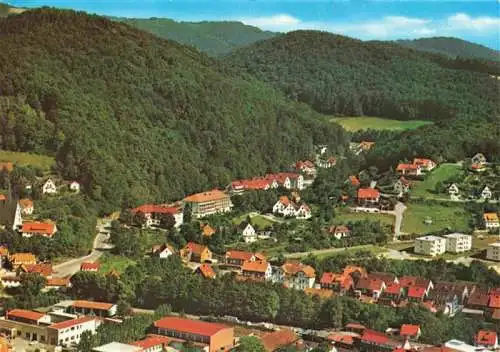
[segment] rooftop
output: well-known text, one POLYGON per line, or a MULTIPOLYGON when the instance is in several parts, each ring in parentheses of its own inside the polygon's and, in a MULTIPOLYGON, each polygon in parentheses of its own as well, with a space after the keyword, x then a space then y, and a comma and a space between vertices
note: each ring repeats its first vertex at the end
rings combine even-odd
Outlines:
POLYGON ((298 341, 299 337, 292 331, 288 329, 284 329, 277 331, 268 333, 263 336, 261 340, 266 350, 271 352, 276 350, 282 347, 288 346, 298 341))
POLYGON ((487 246, 491 247, 500 247, 500 242, 494 242, 496 243, 492 243, 487 246))
POLYGON ((440 241, 444 240, 444 238, 437 236, 431 235, 427 235, 429 236, 425 236, 417 238, 416 240, 425 241, 440 241))
POLYGON ((362 199, 369 198, 376 198, 380 196, 380 192, 378 190, 371 188, 362 188, 358 189, 358 198, 362 199))
POLYGON ((68 328, 77 325, 96 320, 96 318, 94 317, 86 316, 82 316, 82 317, 65 321, 53 324, 48 327, 58 330, 68 328))
POLYGON ((29 222, 26 222, 22 224, 22 232, 25 233, 39 233, 49 235, 53 235, 55 231, 55 224, 53 223, 30 222, 29 222))
POLYGON ((109 310, 115 305, 112 303, 98 302, 81 300, 77 300, 75 301, 74 301, 72 306, 78 308, 94 309, 101 310, 109 310))
POLYGON ((151 213, 172 214, 176 214, 180 212, 179 208, 173 207, 168 207, 160 205, 150 204, 145 204, 131 210, 132 213, 136 213, 140 212, 144 214, 151 213))
POLYGON ((442 237, 451 238, 456 238, 458 239, 463 237, 465 236, 470 237, 472 236, 461 233, 453 233, 445 235, 442 237))
POLYGON ((139 352, 143 350, 141 347, 134 346, 117 342, 112 342, 110 343, 109 343, 93 349, 94 352, 139 352))
POLYGON ((225 193, 219 190, 215 189, 214 190, 201 193, 194 194, 184 198, 184 202, 188 202, 199 203, 218 200, 228 198, 230 197, 225 193))
POLYGON ((176 317, 166 317, 154 322, 154 327, 182 332, 191 333, 204 336, 211 336, 217 333, 222 330, 231 328, 227 326, 220 324, 207 322, 198 320, 194 320, 176 317))
POLYGON ((21 309, 13 309, 9 311, 8 311, 6 315, 8 319, 11 317, 19 318, 36 321, 40 319, 46 315, 46 314, 41 313, 33 311, 21 309))
POLYGON ((160 345, 168 344, 171 339, 168 338, 163 336, 157 335, 148 335, 145 339, 131 343, 131 345, 139 347, 143 349, 146 349, 154 347, 160 345))

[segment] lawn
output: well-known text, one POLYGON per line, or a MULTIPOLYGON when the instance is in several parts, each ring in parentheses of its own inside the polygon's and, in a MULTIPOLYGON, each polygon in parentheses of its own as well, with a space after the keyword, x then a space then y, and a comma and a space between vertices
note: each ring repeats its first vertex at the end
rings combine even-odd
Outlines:
POLYGON ((463 205, 449 203, 448 205, 432 204, 407 204, 408 208, 405 210, 402 226, 402 232, 422 234, 441 230, 449 228, 454 231, 466 231, 469 229, 468 225, 471 215, 464 210, 463 205), (424 221, 428 218, 432 220, 432 224, 425 224, 424 221))
POLYGON ((113 270, 119 273, 124 272, 127 267, 131 265, 135 264, 135 261, 126 257, 105 253, 99 259, 100 264, 101 264, 100 268, 100 272, 107 273, 113 270))
POLYGON ((50 170, 50 169, 54 163, 54 158, 46 156, 29 153, 8 151, 0 150, 0 162, 11 162, 18 165, 23 166, 31 165, 46 170, 50 170))
POLYGON ((437 183, 445 181, 451 177, 461 174, 463 172, 460 165, 455 164, 441 164, 441 165, 429 173, 423 181, 414 181, 413 184, 411 193, 413 197, 434 198, 441 198, 448 196, 444 194, 438 194, 434 193, 435 188, 437 183))
POLYGON ((331 120, 339 124, 345 129, 352 132, 360 130, 372 129, 377 130, 383 130, 402 131, 411 129, 415 129, 425 125, 432 124, 431 121, 418 120, 404 121, 380 118, 378 117, 338 117, 331 120))
MULTIPOLYGON (((257 227, 261 229, 265 228, 274 224, 274 222, 260 215, 253 215, 255 216, 250 216, 252 224, 252 225, 257 227)), ((243 215, 233 219, 232 221, 235 225, 239 225, 241 223, 246 220, 247 216, 248 215, 243 215)))
POLYGON ((346 210, 338 210, 337 208, 336 213, 335 220, 345 223, 350 222, 366 220, 375 221, 379 221, 383 224, 393 226, 394 222, 394 217, 390 215, 386 214, 375 213, 353 212, 346 210))

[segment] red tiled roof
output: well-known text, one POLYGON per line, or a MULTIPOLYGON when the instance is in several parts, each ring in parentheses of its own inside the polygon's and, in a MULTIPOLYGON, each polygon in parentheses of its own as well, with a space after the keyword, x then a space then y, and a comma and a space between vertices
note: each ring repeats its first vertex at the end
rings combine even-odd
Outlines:
POLYGON ((216 274, 210 265, 206 264, 201 264, 198 268, 199 272, 203 275, 203 277, 210 279, 215 278, 216 274))
POLYGON ((267 261, 245 261, 242 266, 242 271, 251 272, 255 272, 264 273, 268 270, 269 265, 267 261))
POLYGON ((36 258, 34 254, 30 253, 15 253, 10 256, 10 261, 15 264, 18 264, 24 262, 36 262, 36 258))
POLYGON ((491 294, 490 297, 489 305, 487 305, 491 308, 500 308, 500 295, 491 294))
POLYGON ((20 318, 35 321, 37 321, 46 315, 46 314, 41 313, 28 310, 20 309, 13 309, 11 310, 6 313, 8 320, 11 316, 12 317, 20 318))
POLYGON ((497 333, 493 331, 483 330, 479 330, 481 331, 478 331, 475 337, 475 341, 477 345, 479 345, 491 347, 496 345, 497 343, 497 333))
POLYGON ((491 294, 493 294, 500 295, 500 287, 495 287, 497 288, 493 288, 489 289, 488 293, 491 294))
POLYGON ((413 298, 422 298, 425 296, 426 290, 424 287, 421 287, 413 286, 408 289, 408 297, 413 298))
POLYGON ((409 336, 413 337, 418 335, 420 329, 419 325, 403 324, 400 329, 400 335, 403 336, 409 336))
POLYGON ((380 196, 380 192, 378 190, 371 188, 362 188, 358 189, 358 196, 357 194, 358 199, 377 198, 380 196))
POLYGON ((50 276, 53 272, 52 264, 48 263, 42 263, 38 264, 29 264, 25 266, 26 270, 26 272, 31 273, 37 273, 43 276, 50 276))
POLYGON ((351 185, 355 186, 357 186, 355 187, 360 186, 360 182, 358 178, 356 176, 352 175, 350 177, 349 175, 349 180, 351 183, 351 185))
POLYGON ((352 329, 363 330, 367 328, 363 325, 359 323, 349 323, 344 327, 347 329, 352 329))
POLYGON ((83 271, 98 271, 100 268, 100 263, 98 262, 85 262, 81 264, 80 270, 83 271))
POLYGON ((369 329, 365 329, 363 332, 361 339, 364 342, 375 344, 386 344, 391 342, 391 339, 385 334, 384 333, 369 329))
POLYGON ((484 213, 484 215, 483 216, 485 221, 494 222, 498 222, 499 220, 497 213, 493 213, 495 212, 491 213, 484 213))
POLYGON ((27 198, 24 198, 19 200, 19 203, 22 209, 30 208, 33 207, 33 202, 32 200, 27 198))
POLYGON ((81 324, 92 321, 96 320, 96 318, 94 317, 86 316, 82 316, 82 317, 65 321, 53 324, 48 327, 51 328, 59 330, 64 329, 81 324))
POLYGON ((371 279, 376 279, 384 281, 385 284, 388 285, 395 282, 397 278, 396 275, 392 274, 393 273, 379 272, 372 272, 368 274, 368 278, 371 279))
POLYGON ((196 320, 194 320, 176 317, 166 317, 154 322, 154 326, 157 328, 166 329, 181 332, 190 333, 203 336, 211 336, 217 333, 222 330, 230 328, 224 325, 196 320))
POLYGON ((416 276, 403 276, 399 278, 399 282, 401 286, 406 288, 412 286, 424 287, 426 289, 428 288, 430 284, 430 280, 428 280, 422 277, 416 276))
POLYGON ((24 233, 37 233, 45 235, 51 236, 54 234, 55 230, 55 223, 50 223, 26 222, 22 224, 22 230, 20 230, 24 233))
POLYGON ((183 248, 188 249, 193 253, 198 254, 196 255, 201 255, 201 254, 207 247, 203 245, 195 243, 196 242, 190 242, 183 248))
POLYGON ((250 252, 242 251, 232 250, 226 252, 225 256, 227 259, 244 260, 251 260, 254 256, 254 254, 250 252))
POLYGON ((500 318, 500 309, 494 309, 492 315, 492 319, 497 320, 499 320, 500 318))
POLYGON ((430 347, 427 347, 421 350, 423 352, 458 352, 458 350, 457 350, 443 346, 434 346, 430 347))
POLYGON ((184 202, 201 203, 211 201, 219 200, 229 198, 229 196, 225 193, 219 190, 215 189, 210 191, 194 194, 184 198, 184 202))
POLYGON ((334 235, 336 233, 350 233, 351 231, 348 227, 343 225, 338 225, 340 226, 335 226, 334 230, 333 231, 334 235))
POLYGON ((413 164, 403 163, 399 163, 396 169, 397 171, 410 170, 417 170, 419 167, 419 165, 413 164))
POLYGON ((145 339, 138 341, 133 342, 129 345, 140 347, 145 350, 156 346, 163 345, 167 345, 171 340, 168 338, 164 336, 156 335, 148 335, 145 339))
POLYGON ((4 169, 8 171, 9 172, 11 172, 13 169, 13 163, 11 162, 0 162, 0 170, 4 170, 4 169))
POLYGON ((414 158, 413 163, 413 164, 418 165, 423 165, 427 167, 434 163, 431 159, 421 158, 414 158))
POLYGON ((354 336, 350 335, 344 335, 333 333, 326 338, 330 341, 331 341, 347 345, 353 345, 354 343, 354 336))
POLYGON ((384 293, 396 295, 401 293, 401 286, 400 284, 392 283, 391 285, 390 283, 384 291, 384 293))
POLYGON ((89 309, 105 310, 109 310, 115 305, 111 303, 110 303, 81 300, 77 300, 73 302, 73 307, 89 309))
POLYGON ((330 272, 324 272, 320 280, 320 284, 330 284, 334 283, 336 278, 338 274, 330 272))
POLYGON ((290 261, 290 262, 283 263, 282 268, 285 273, 286 274, 291 275, 295 275, 300 272, 304 272, 305 276, 310 277, 310 278, 315 277, 315 270, 311 266, 302 264, 303 263, 290 261))
POLYGON ((180 212, 180 208, 171 207, 167 207, 159 205, 151 204, 145 204, 131 210, 131 212, 135 214, 135 213, 140 212, 144 214, 151 213, 172 214, 172 215, 176 214, 180 212))
POLYGON ((356 285, 356 289, 365 289, 375 291, 381 290, 382 287, 384 283, 383 281, 379 279, 361 278, 356 285))
POLYGON ((297 179, 301 176, 300 175, 296 173, 289 173, 281 172, 283 173, 267 174, 265 177, 265 179, 271 180, 275 180, 277 183, 283 185, 286 180, 286 178, 291 179, 289 180, 297 179))
POLYGON ((70 279, 68 278, 49 278, 51 279, 47 279, 47 282, 46 286, 53 287, 67 287, 70 283, 70 279))
POLYGON ((288 329, 285 329, 277 331, 268 333, 264 335, 261 339, 266 351, 272 352, 282 347, 288 346, 298 341, 299 337, 292 331, 288 329))
POLYGON ((474 293, 469 296, 467 303, 469 305, 484 307, 488 307, 490 296, 488 293, 479 291, 480 290, 476 290, 474 293))
POLYGON ((241 189, 246 190, 244 189, 253 190, 264 190, 268 189, 271 185, 271 181, 263 178, 253 178, 255 179, 237 180, 232 182, 231 184, 232 188, 236 190, 241 189))

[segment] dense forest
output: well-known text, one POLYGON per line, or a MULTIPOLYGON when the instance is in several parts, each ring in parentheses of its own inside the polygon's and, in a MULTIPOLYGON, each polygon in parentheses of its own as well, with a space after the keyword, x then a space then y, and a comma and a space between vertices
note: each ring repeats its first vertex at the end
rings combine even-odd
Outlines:
POLYGON ((280 89, 293 99, 307 103, 320 112, 350 116, 371 115, 402 120, 415 119, 445 120, 466 114, 491 115, 498 104, 498 81, 485 74, 479 74, 469 70, 451 69, 454 65, 452 61, 438 55, 434 56, 385 42, 364 42, 346 37, 318 31, 295 31, 282 36, 259 42, 233 52, 227 59, 234 67, 241 68, 280 89))
POLYGON ((226 184, 234 177, 243 177, 283 168, 298 158, 311 154, 314 144, 323 143, 342 150, 347 141, 344 131, 337 125, 327 123, 325 119, 305 105, 290 102, 280 93, 252 77, 235 73, 200 52, 174 42, 160 39, 121 23, 79 12, 41 9, 0 19, 0 47, 0 148, 18 151, 31 151, 56 155, 57 171, 66 179, 78 179, 89 196, 103 206, 100 211, 110 211, 119 206, 128 206, 147 200, 178 199, 187 193, 226 184))
POLYGON ((434 37, 430 38, 422 38, 410 40, 399 40, 395 43, 418 50, 423 51, 441 54, 454 58, 458 57, 476 59, 481 59, 491 61, 500 61, 500 52, 482 45, 463 40, 458 38, 450 37, 434 37))
POLYGON ((199 50, 213 56, 217 56, 227 54, 237 48, 245 46, 261 40, 268 39, 278 35, 278 33, 268 31, 264 31, 256 27, 247 25, 240 22, 221 21, 185 22, 178 22, 171 19, 163 18, 135 19, 137 18, 116 18, 118 20, 145 31, 151 32, 159 37, 176 41, 180 43, 193 46, 199 50))

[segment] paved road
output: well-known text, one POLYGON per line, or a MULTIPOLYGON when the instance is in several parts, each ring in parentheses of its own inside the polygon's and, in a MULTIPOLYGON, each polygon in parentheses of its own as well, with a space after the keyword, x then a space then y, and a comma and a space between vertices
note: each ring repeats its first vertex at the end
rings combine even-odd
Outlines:
POLYGON ((397 238, 401 235, 401 227, 404 213, 407 208, 404 203, 400 202, 398 202, 395 206, 394 210, 392 211, 387 212, 383 211, 380 213, 386 213, 395 216, 394 231, 394 237, 397 238))
POLYGON ((79 271, 80 267, 83 262, 93 262, 99 259, 99 258, 103 253, 102 249, 108 249, 112 247, 106 242, 109 238, 109 234, 104 234, 105 230, 105 226, 109 226, 109 222, 99 220, 97 228, 98 232, 94 240, 93 245, 93 249, 90 254, 79 258, 72 259, 68 261, 64 262, 53 267, 55 273, 52 275, 55 277, 67 277, 72 275, 79 271))

